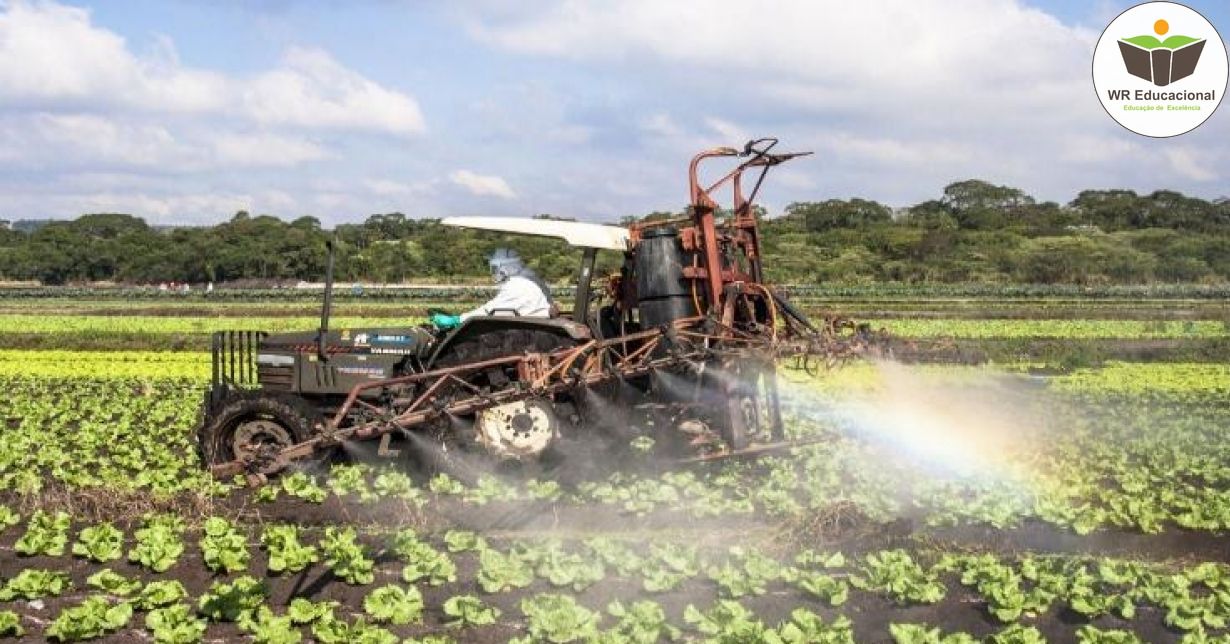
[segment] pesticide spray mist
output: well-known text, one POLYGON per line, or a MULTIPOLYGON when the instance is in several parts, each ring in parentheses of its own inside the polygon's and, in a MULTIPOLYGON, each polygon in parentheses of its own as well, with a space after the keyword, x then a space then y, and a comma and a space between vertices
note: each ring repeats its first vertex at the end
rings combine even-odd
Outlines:
MULTIPOLYGON (((786 376, 782 384, 783 403, 790 417, 822 426, 840 439, 858 445, 858 452, 869 460, 862 468, 873 469, 880 480, 891 481, 903 508, 917 505, 919 491, 947 482, 954 482, 1012 497, 1015 504, 1031 506, 1039 484, 1039 449, 1057 429, 1058 410, 1065 404, 1046 389, 1045 384, 1028 377, 977 367, 943 367, 911 366, 884 360, 849 368, 871 378, 869 387, 822 386, 786 376)), ((826 376, 839 384, 845 375, 840 372, 826 376)))

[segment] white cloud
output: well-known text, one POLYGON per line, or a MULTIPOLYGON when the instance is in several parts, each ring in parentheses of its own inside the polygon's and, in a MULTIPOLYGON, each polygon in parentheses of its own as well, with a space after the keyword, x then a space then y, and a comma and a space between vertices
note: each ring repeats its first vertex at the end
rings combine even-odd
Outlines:
POLYGON ((0 162, 8 166, 42 169, 89 167, 102 167, 155 170, 161 173, 183 173, 239 167, 291 167, 329 157, 329 153, 319 145, 303 138, 258 131, 215 131, 211 128, 180 126, 173 131, 164 125, 119 117, 71 113, 63 114, 39 112, 32 115, 0 115, 0 162))
MULTIPOLYGON (((1161 150, 1120 129, 1100 108, 1089 79, 1090 55, 1101 25, 1069 25, 1021 0, 920 0, 871 3, 717 0, 626 0, 618 3, 548 0, 494 17, 470 15, 468 24, 475 38, 506 52, 568 60, 596 75, 634 74, 653 102, 631 128, 656 158, 682 157, 705 146, 741 144, 750 135, 780 135, 784 148, 816 149, 817 155, 790 165, 797 174, 782 184, 786 198, 821 198, 831 194, 862 195, 904 205, 936 195, 947 182, 976 176, 1020 186, 1041 198, 1068 200, 1081 188, 1110 185, 1149 190, 1164 186, 1189 189, 1222 174, 1227 160, 1194 162, 1191 150, 1167 152, 1169 162, 1147 174, 1136 171, 1139 155, 1161 150), (659 99, 663 90, 683 99, 659 99)), ((1209 125, 1191 136, 1198 149, 1216 148, 1216 135, 1209 125)))
POLYGON ((425 130, 424 119, 414 98, 383 87, 344 67, 324 51, 295 48, 286 53, 281 67, 254 78, 242 91, 244 108, 248 115, 262 123, 286 124, 304 127, 330 127, 373 130, 405 135, 419 134, 425 130))
POLYGON ((368 179, 363 181, 363 185, 373 194, 386 197, 404 197, 432 192, 433 182, 416 182, 412 183, 388 179, 368 179))
POLYGON ((705 125, 725 141, 735 144, 750 141, 753 137, 748 134, 747 131, 737 125, 726 120, 714 117, 705 117, 703 121, 705 125))
POLYGON ((1217 179, 1218 175, 1212 168, 1212 164, 1195 150, 1186 146, 1173 146, 1165 149, 1165 155, 1172 169, 1179 174, 1195 181, 1202 182, 1208 182, 1217 179))
POLYGON ((472 194, 478 196, 492 196, 504 199, 513 199, 517 196, 505 179, 499 176, 478 174, 468 170, 462 169, 450 173, 449 178, 453 183, 464 188, 472 194))
POLYGON ((87 10, 51 3, 18 1, 0 7, 0 99, 13 104, 61 110, 97 111, 116 108, 135 113, 212 115, 263 125, 283 125, 313 129, 368 130, 410 136, 424 132, 426 123, 414 97, 385 87, 342 65, 324 51, 301 48, 289 49, 278 66, 250 77, 232 77, 213 71, 185 66, 180 62, 169 39, 160 37, 153 55, 137 57, 119 35, 93 25, 87 10))
POLYGON ((211 141, 214 159, 220 165, 287 167, 295 166, 305 162, 328 158, 329 154, 324 148, 310 141, 296 138, 266 133, 254 133, 246 134, 228 133, 219 136, 211 141))
POLYGON ((239 209, 293 216, 316 209, 326 219, 352 216, 367 209, 359 180, 344 182, 345 190, 333 193, 312 189, 307 175, 352 152, 358 142, 374 141, 376 137, 354 136, 375 133, 411 138, 425 133, 424 117, 414 96, 374 81, 319 49, 291 47, 278 60, 245 73, 222 72, 181 60, 170 37, 153 34, 150 42, 136 45, 95 22, 89 10, 41 0, 0 0, 0 193, 7 217, 68 217, 100 210, 129 212, 158 221, 186 222, 222 219, 239 209))

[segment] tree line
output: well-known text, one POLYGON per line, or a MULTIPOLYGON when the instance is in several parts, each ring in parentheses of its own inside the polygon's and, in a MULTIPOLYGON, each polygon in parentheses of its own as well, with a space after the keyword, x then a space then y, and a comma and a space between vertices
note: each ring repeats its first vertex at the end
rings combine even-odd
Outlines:
MULTIPOLYGON (((1127 190, 1085 190, 1069 203, 1039 202, 1021 190, 975 179, 949 184, 941 196, 897 211, 875 201, 858 198, 791 203, 780 216, 764 219, 765 266, 771 280, 790 283, 959 282, 1073 284, 1127 284, 1230 281, 1230 199, 1205 200, 1166 190, 1143 195, 1127 190)), ((471 280, 486 277, 485 257, 497 245, 514 246, 549 281, 567 281, 576 269, 579 252, 556 240, 443 227, 437 219, 415 219, 400 213, 374 214, 361 223, 340 225, 329 231, 313 216, 286 221, 276 217, 240 212, 216 226, 159 228, 126 214, 94 214, 17 229, 0 229, 0 280, 36 280, 48 284, 106 281, 130 283, 321 280, 325 269, 327 238, 338 242, 337 273, 339 280, 378 282, 471 280)), ((620 261, 611 254, 601 259, 609 269, 620 261)))

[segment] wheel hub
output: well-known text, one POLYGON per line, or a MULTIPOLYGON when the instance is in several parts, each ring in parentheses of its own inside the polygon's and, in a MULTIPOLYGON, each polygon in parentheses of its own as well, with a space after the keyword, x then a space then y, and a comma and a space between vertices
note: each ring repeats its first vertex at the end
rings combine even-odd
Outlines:
POLYGON ((500 457, 519 459, 538 455, 548 447, 557 435, 556 419, 549 401, 532 399, 502 405, 481 411, 477 416, 478 440, 492 453, 500 457))
POLYGON ((270 455, 295 444, 289 431, 275 422, 267 419, 256 419, 243 422, 236 427, 232 444, 233 455, 238 459, 248 459, 270 455))

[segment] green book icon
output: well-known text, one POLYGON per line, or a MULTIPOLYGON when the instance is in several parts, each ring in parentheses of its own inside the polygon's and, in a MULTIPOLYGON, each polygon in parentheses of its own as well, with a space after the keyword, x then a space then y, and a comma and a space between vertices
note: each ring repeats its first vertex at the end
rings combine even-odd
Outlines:
POLYGON ((1194 73, 1196 66, 1207 40, 1179 35, 1170 36, 1163 41, 1151 35, 1142 35, 1129 38, 1119 39, 1118 45, 1127 70, 1131 74, 1150 82, 1157 86, 1164 86, 1187 77, 1194 73))

